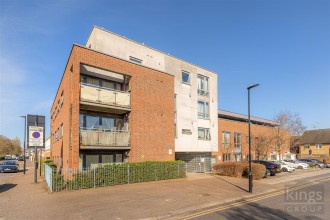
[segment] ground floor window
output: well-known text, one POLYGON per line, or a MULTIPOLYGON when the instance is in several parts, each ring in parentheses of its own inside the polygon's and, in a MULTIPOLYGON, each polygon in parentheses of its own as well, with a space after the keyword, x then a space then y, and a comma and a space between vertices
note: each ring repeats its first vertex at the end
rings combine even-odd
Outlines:
POLYGON ((227 153, 223 154, 223 162, 227 162, 231 160, 230 158, 231 154, 230 153, 227 153))
POLYGON ((94 167, 98 165, 99 164, 104 164, 119 163, 123 163, 123 153, 82 153, 80 154, 79 167, 81 169, 89 169, 94 167))
POLYGON ((235 161, 237 162, 241 162, 242 160, 242 155, 240 153, 236 153, 235 156, 235 161))

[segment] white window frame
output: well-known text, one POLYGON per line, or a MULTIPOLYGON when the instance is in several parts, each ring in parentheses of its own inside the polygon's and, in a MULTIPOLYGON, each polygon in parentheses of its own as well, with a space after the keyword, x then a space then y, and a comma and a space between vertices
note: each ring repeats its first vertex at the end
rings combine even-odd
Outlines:
POLYGON ((208 97, 209 95, 209 77, 208 77, 198 74, 197 77, 197 91, 198 95, 203 96, 204 96, 208 97), (199 79, 201 79, 201 85, 202 87, 204 82, 205 83, 206 81, 207 88, 206 90, 201 88, 199 88, 198 78, 199 79))
POLYGON ((315 148, 318 150, 322 149, 322 144, 317 144, 316 143, 315 148))
POLYGON ((222 144, 223 148, 229 148, 230 146, 231 133, 229 132, 223 131, 222 134, 222 144), (229 135, 229 142, 224 141, 227 139, 224 138, 226 133, 227 134, 229 135))
POLYGON ((310 145, 306 145, 308 144, 304 145, 304 150, 309 150, 310 149, 310 145))
POLYGON ((210 107, 209 102, 206 101, 198 100, 198 106, 197 104, 198 112, 198 118, 203 119, 209 119, 209 109, 210 107), (199 112, 199 102, 203 103, 203 112, 199 112), (206 113, 206 103, 208 107, 207 108, 208 111, 206 113))
POLYGON ((207 128, 198 127, 198 140, 203 140, 210 141, 211 139, 210 130, 211 129, 207 128), (200 131, 203 131, 204 133, 204 137, 200 137, 199 134, 200 131))

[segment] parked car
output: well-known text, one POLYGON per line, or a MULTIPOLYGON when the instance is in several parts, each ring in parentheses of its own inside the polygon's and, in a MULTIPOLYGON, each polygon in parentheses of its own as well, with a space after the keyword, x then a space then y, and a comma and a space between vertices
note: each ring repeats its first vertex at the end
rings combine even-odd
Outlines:
POLYGON ((18 163, 14 160, 9 160, 2 162, 0 165, 0 171, 1 173, 8 172, 17 172, 19 171, 19 167, 18 163))
POLYGON ((267 168, 270 172, 271 176, 274 176, 276 172, 277 173, 280 173, 281 171, 280 165, 267 161, 259 160, 252 160, 253 163, 257 163, 262 164, 266 166, 266 170, 267 168))
POLYGON ((297 169, 308 169, 311 167, 308 164, 301 162, 297 160, 285 160, 281 161, 297 169))
POLYGON ((295 169, 295 168, 290 165, 285 163, 282 161, 269 161, 280 165, 282 171, 285 172, 290 172, 290 173, 296 170, 295 169))
POLYGON ((19 156, 18 159, 18 161, 24 161, 24 157, 23 156, 19 156))
POLYGON ((5 160, 11 160, 11 158, 12 160, 11 155, 5 155, 5 160))
POLYGON ((310 165, 311 166, 315 166, 323 169, 325 166, 322 162, 316 160, 308 159, 299 159, 299 161, 301 161, 310 165))
POLYGON ((329 165, 326 163, 316 159, 312 159, 313 162, 316 162, 320 164, 323 164, 325 168, 330 168, 329 166, 330 164, 329 165))

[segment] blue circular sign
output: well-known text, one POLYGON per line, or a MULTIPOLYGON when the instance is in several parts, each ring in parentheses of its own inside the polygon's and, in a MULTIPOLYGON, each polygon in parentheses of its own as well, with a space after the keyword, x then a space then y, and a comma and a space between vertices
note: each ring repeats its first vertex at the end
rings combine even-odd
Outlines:
POLYGON ((39 138, 40 137, 40 133, 38 132, 33 132, 32 136, 35 138, 39 138))

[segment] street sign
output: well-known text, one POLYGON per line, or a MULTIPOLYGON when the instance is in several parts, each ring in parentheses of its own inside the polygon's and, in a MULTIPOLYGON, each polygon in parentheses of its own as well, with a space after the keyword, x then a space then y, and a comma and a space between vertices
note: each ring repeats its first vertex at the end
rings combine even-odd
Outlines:
POLYGON ((29 126, 29 146, 40 147, 44 146, 43 137, 43 127, 33 126, 29 126))

